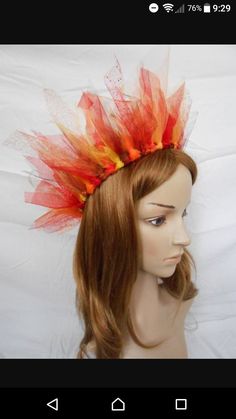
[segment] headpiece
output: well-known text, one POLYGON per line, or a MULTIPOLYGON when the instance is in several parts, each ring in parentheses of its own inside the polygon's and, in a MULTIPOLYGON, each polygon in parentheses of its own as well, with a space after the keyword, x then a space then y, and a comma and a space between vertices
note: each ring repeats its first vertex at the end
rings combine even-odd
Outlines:
POLYGON ((47 212, 35 221, 32 228, 43 228, 49 231, 61 231, 75 225, 82 218, 87 199, 106 178, 141 157, 155 151, 169 148, 182 149, 186 141, 186 124, 189 115, 190 105, 186 100, 185 83, 181 84, 175 92, 168 97, 163 90, 158 76, 141 66, 139 73, 139 81, 135 95, 129 96, 124 93, 122 74, 119 62, 117 60, 115 66, 105 76, 105 84, 113 100, 106 101, 105 98, 90 92, 84 92, 77 105, 77 114, 70 113, 76 122, 72 128, 60 119, 55 108, 60 105, 60 100, 52 90, 45 90, 46 97, 51 107, 54 121, 62 133, 55 135, 46 135, 36 132, 31 135, 21 133, 35 152, 35 156, 27 156, 28 161, 36 167, 40 181, 34 192, 25 192, 25 202, 51 208, 47 212), (78 128, 79 113, 78 108, 82 111, 85 118, 85 129, 78 128))

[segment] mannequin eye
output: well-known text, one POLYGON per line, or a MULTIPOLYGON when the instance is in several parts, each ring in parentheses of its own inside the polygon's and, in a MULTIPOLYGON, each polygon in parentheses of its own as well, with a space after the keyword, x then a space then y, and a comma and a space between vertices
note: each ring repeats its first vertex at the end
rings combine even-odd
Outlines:
MULTIPOLYGON (((154 226, 158 227, 161 226, 161 225, 166 223, 166 217, 159 217, 152 220, 149 220, 148 223, 150 223, 154 226)), ((182 215, 182 217, 184 217, 188 215, 187 210, 185 209, 182 215)))
POLYGON ((165 223, 166 221, 166 217, 158 217, 160 218, 156 218, 152 220, 147 221, 150 223, 157 222, 157 223, 151 225, 158 227, 165 223))

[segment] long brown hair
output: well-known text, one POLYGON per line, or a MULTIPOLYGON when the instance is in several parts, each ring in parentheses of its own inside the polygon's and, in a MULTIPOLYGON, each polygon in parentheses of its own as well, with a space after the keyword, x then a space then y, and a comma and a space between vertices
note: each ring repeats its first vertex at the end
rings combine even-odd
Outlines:
MULTIPOLYGON (((137 277, 140 251, 141 247, 137 224, 136 207, 138 200, 153 191, 170 178, 179 164, 183 164, 190 171, 192 178, 192 184, 194 184, 197 176, 197 166, 191 157, 181 150, 163 149, 149 154, 119 170, 104 181, 87 200, 85 209, 79 230, 74 253, 73 270, 77 288, 77 299, 79 315, 81 315, 84 323, 84 335, 80 345, 78 357, 83 358, 86 353, 87 344, 94 341, 96 350, 95 354, 97 358, 119 358, 122 352, 123 338, 123 332, 127 326, 135 341, 141 346, 147 348, 152 347, 141 343, 135 333, 129 313, 129 304, 132 288, 137 277)), ((170 278, 165 278, 164 285, 170 294, 182 301, 192 298, 198 293, 191 279, 191 265, 195 267, 193 259, 189 252, 185 249, 181 261, 176 267, 174 274, 170 278)))

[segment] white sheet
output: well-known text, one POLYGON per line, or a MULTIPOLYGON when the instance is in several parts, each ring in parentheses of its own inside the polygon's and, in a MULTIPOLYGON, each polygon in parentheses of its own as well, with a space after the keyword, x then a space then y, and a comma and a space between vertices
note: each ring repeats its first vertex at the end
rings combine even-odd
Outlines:
MULTIPOLYGON (((95 87, 104 94, 103 76, 113 63, 115 54, 121 63, 124 72, 129 80, 141 61, 155 68, 165 46, 141 45, 24 45, 0 46, 0 203, 0 356, 8 358, 74 358, 81 336, 81 327, 75 308, 75 286, 72 273, 72 257, 76 236, 76 229, 62 235, 28 230, 34 219, 45 212, 44 208, 24 204, 23 193, 30 188, 26 171, 30 169, 21 154, 1 145, 17 128, 27 131, 33 129, 48 133, 56 131, 49 118, 42 94, 43 87, 55 89, 71 107, 79 99, 82 89, 95 87)), ((197 274, 195 280, 199 289, 199 293, 186 319, 186 336, 190 358, 236 358, 236 352, 236 137, 236 47, 231 45, 172 45, 170 51, 170 80, 173 85, 184 78, 193 101, 193 108, 198 111, 198 117, 186 149, 198 164, 199 176, 193 191, 188 220, 192 241, 190 248, 197 264, 197 274)))

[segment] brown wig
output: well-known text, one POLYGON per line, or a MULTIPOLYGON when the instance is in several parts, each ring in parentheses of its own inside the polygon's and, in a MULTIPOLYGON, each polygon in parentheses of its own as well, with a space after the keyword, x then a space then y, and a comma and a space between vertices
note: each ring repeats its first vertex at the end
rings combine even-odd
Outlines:
MULTIPOLYGON (((107 178, 88 199, 80 226, 75 248, 73 266, 74 277, 77 285, 77 300, 79 313, 82 317, 84 322, 84 334, 77 357, 82 358, 86 355, 87 346, 92 340, 95 344, 95 354, 97 358, 119 358, 122 352, 124 331, 126 327, 137 344, 145 348, 150 348, 157 345, 148 346, 141 342, 135 333, 129 313, 129 305, 132 288, 137 277, 141 247, 140 239, 138 230, 136 206, 139 200, 157 188, 174 174, 179 164, 183 165, 190 171, 192 178, 192 184, 194 184, 197 176, 197 166, 191 157, 181 150, 169 149, 164 149, 153 152, 126 166, 107 178)), ((164 286, 169 293, 181 301, 191 299, 197 294, 197 290, 191 280, 191 266, 196 267, 189 252, 185 249, 181 261, 177 266, 172 276, 164 279, 164 286)))

